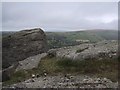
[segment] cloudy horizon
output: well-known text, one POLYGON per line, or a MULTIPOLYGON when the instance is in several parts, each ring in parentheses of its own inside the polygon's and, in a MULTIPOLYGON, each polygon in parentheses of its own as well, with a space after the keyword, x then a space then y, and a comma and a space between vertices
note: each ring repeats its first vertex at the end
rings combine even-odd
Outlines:
POLYGON ((110 29, 117 30, 118 28, 118 7, 117 2, 15 2, 6 2, 2 3, 2 27, 3 31, 15 31, 33 28, 41 28, 46 31, 75 31, 89 29, 110 29))

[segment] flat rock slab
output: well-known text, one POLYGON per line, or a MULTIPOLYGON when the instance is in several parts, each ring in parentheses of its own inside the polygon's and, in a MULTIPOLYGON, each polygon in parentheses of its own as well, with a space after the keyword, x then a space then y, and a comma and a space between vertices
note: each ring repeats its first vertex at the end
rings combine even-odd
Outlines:
POLYGON ((24 61, 19 61, 19 64, 17 68, 16 67, 16 71, 22 70, 25 69, 23 70, 32 69, 36 67, 37 67, 41 59, 42 58, 46 56, 47 54, 48 53, 43 53, 41 54, 37 54, 39 55, 32 56, 28 58, 23 60, 24 61))
POLYGON ((104 41, 97 43, 89 44, 91 43, 85 44, 83 44, 75 46, 71 46, 62 48, 56 49, 56 56, 59 57, 64 57, 72 59, 77 60, 77 59, 82 60, 90 58, 99 58, 99 59, 103 57, 107 57, 111 58, 117 55, 118 47, 118 42, 116 41, 111 40, 113 41, 104 41), (79 52, 77 52, 77 50, 82 50, 79 52))

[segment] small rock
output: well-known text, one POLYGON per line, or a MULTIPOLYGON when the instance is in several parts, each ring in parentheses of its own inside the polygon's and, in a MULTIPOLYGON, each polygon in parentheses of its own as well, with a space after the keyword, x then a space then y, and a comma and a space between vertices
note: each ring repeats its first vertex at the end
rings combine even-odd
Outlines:
POLYGON ((39 74, 36 74, 37 79, 39 76, 39 74))
POLYGON ((31 82, 35 82, 35 80, 33 79, 31 79, 31 82))
POLYGON ((44 73, 45 78, 47 75, 47 73, 44 73))
POLYGON ((87 79, 83 79, 83 82, 87 82, 89 80, 87 79))
POLYGON ((46 79, 47 78, 43 78, 44 82, 46 79))
POLYGON ((32 78, 35 78, 35 74, 32 74, 32 78))
POLYGON ((107 78, 103 78, 104 81, 107 81, 107 78))
POLYGON ((97 78, 97 81, 101 81, 101 79, 99 78, 97 78))

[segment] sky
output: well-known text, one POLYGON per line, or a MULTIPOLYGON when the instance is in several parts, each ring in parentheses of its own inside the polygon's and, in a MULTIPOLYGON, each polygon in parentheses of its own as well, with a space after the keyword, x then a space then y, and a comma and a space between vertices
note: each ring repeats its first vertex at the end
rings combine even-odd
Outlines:
POLYGON ((90 29, 112 29, 117 30, 118 26, 118 3, 116 2, 3 2, 2 5, 2 30, 5 31, 17 31, 27 29, 37 28, 41 28, 45 31, 76 31, 90 29))

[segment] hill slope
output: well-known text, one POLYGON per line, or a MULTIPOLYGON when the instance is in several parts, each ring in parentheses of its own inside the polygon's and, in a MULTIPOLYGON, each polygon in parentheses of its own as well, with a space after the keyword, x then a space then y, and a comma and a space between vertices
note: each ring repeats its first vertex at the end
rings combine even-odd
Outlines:
POLYGON ((87 40, 91 43, 100 42, 98 41, 107 40, 118 40, 118 31, 112 30, 85 30, 87 31, 82 31, 66 32, 46 32, 47 37, 49 46, 51 48, 55 48, 65 46, 78 45, 82 43, 77 41, 86 40, 87 40))

